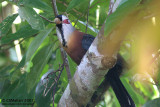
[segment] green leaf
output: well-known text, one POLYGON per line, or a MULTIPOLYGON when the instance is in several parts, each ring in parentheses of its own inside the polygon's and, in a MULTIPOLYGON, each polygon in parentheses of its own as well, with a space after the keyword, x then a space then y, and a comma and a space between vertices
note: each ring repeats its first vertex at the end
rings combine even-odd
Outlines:
POLYGON ((67 8, 66 12, 68 12, 74 8, 77 7, 82 8, 80 9, 84 9, 84 7, 87 7, 90 0, 72 0, 69 4, 67 8), (83 4, 83 8, 78 6, 82 5, 80 4, 83 4))
POLYGON ((0 3, 4 1, 5 0, 0 0, 0 3))
POLYGON ((33 9, 29 7, 25 7, 19 6, 19 8, 18 12, 21 18, 27 20, 27 22, 31 25, 33 29, 42 30, 46 27, 45 26, 44 23, 42 19, 35 11, 34 9, 33 11, 33 9))
POLYGON ((154 89, 152 85, 151 84, 147 84, 142 82, 135 82, 137 86, 140 90, 145 96, 150 97, 154 95, 154 89))
MULTIPOLYGON (((25 63, 26 55, 25 53, 22 59, 15 69, 13 70, 15 71, 11 72, 11 78, 15 79, 15 75, 16 77, 19 73, 19 70, 17 73, 17 69, 18 70, 23 67, 24 67, 25 63)), ((12 81, 13 81, 13 80, 12 79, 12 81)))
POLYGON ((159 107, 160 105, 160 98, 158 98, 153 100, 151 101, 150 101, 143 105, 143 107, 159 107))
POLYGON ((38 80, 41 73, 45 65, 47 64, 48 60, 50 57, 52 53, 53 47, 53 45, 50 45, 43 47, 34 57, 32 61, 33 63, 33 65, 30 70, 29 75, 28 73, 26 80, 27 84, 27 88, 29 92, 34 86, 37 82, 37 80, 38 80))
POLYGON ((44 30, 39 33, 34 39, 30 45, 26 54, 26 61, 25 62, 29 61, 30 59, 38 48, 44 40, 52 30, 52 28, 46 30, 44 30))
POLYGON ((57 49, 56 52, 56 57, 54 58, 56 58, 53 65, 53 68, 56 69, 60 66, 58 65, 63 62, 61 55, 61 53, 60 49, 57 49), (58 62, 58 63, 57 64, 57 62, 58 62))
POLYGON ((132 12, 137 9, 137 5, 139 4, 141 0, 129 0, 125 2, 118 7, 115 12, 110 15, 107 20, 105 26, 105 35, 108 35, 112 30, 116 28, 118 24, 120 24, 121 21, 132 12))
MULTIPOLYGON (((96 36, 99 31, 98 29, 91 27, 93 26, 88 25, 87 33, 88 32, 90 34, 94 34, 92 35, 96 34, 96 36)), ((80 30, 83 30, 84 33, 86 30, 86 26, 87 24, 86 23, 82 21, 78 21, 77 25, 79 28, 84 28, 80 30), (79 23, 80 23, 80 24, 79 25, 79 23), (80 25, 81 24, 83 25, 80 25), (84 27, 82 27, 82 26, 83 26, 84 27)))
MULTIPOLYGON (((11 81, 11 83, 6 90, 3 96, 4 99, 10 98, 21 99, 33 99, 35 90, 35 85, 33 89, 34 90, 32 90, 29 92, 27 92, 27 87, 25 79, 26 81, 26 74, 28 73, 25 73, 21 75, 20 78, 19 78, 15 81, 12 83, 11 81)), ((15 103, 17 103, 16 101, 15 103)))
POLYGON ((15 33, 7 35, 7 36, 2 37, 1 42, 3 44, 5 44, 18 39, 22 38, 26 38, 34 35, 38 33, 38 30, 32 29, 30 25, 26 25, 24 26, 15 33))
POLYGON ((99 15, 100 13, 99 21, 99 25, 103 25, 104 21, 105 22, 109 8, 109 6, 110 2, 109 4, 110 0, 106 0, 108 1, 106 3, 102 3, 100 6, 100 10, 99 15))
POLYGON ((0 75, 0 81, 2 81, 6 79, 7 78, 9 78, 10 74, 9 70, 10 71, 13 67, 14 69, 14 65, 10 65, 6 67, 2 69, 1 68, 0 75))
POLYGON ((44 2, 40 0, 21 0, 17 3, 20 5, 28 6, 32 8, 34 7, 35 8, 43 10, 49 12, 53 12, 52 7, 51 7, 44 2))
MULTIPOLYGON (((92 35, 95 36, 97 35, 98 31, 98 29, 94 28, 89 25, 88 26, 87 33, 92 35)), ((79 27, 82 32, 86 32, 86 23, 82 21, 78 21, 76 25, 78 26, 78 29, 79 27)))
POLYGON ((0 81, 0 96, 1 98, 3 94, 2 93, 5 83, 5 81, 0 81))
POLYGON ((74 74, 77 68, 77 64, 68 56, 69 65, 71 73, 71 75, 75 75, 74 74))
MULTIPOLYGON (((11 85, 10 81, 7 85, 8 85, 6 89, 3 93, 2 95, 3 97, 1 98, 5 98, 6 97, 7 98, 17 86, 19 82, 19 80, 14 81, 11 85)), ((5 87, 4 86, 4 88, 5 88, 5 87)))
POLYGON ((0 37, 6 35, 10 29, 13 22, 16 18, 18 15, 19 14, 14 14, 11 16, 9 16, 0 23, 0 37))

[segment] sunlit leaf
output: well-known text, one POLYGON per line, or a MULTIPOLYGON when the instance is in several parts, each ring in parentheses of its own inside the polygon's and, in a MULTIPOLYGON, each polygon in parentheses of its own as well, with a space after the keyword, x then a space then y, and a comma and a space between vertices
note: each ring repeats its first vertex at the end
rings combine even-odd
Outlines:
POLYGON ((101 27, 106 19, 109 8, 109 4, 111 4, 109 2, 111 1, 107 0, 107 2, 106 3, 102 3, 100 7, 100 8, 99 12, 100 10, 99 17, 99 25, 101 25, 101 27))
POLYGON ((0 23, 0 38, 2 35, 6 35, 10 29, 13 22, 16 18, 18 15, 19 14, 14 14, 11 16, 9 16, 0 23))
POLYGON ((30 45, 26 54, 26 61, 25 62, 29 61, 32 56, 41 44, 48 35, 52 30, 52 28, 45 30, 40 32, 34 39, 30 45))
POLYGON ((38 33, 38 30, 32 29, 30 25, 26 25, 24 26, 15 33, 7 35, 7 36, 2 37, 1 42, 3 44, 5 44, 13 41, 21 38, 26 38, 34 35, 38 33))
POLYGON ((34 56, 34 57, 32 61, 33 62, 33 66, 32 66, 28 75, 27 74, 27 79, 26 79, 28 91, 30 91, 34 86, 37 82, 37 80, 39 77, 43 69, 46 64, 52 53, 53 45, 49 45, 44 47, 34 56))
POLYGON ((28 7, 24 7, 20 6, 18 12, 21 18, 27 20, 27 22, 31 25, 33 29, 42 30, 46 27, 45 26, 44 23, 42 19, 35 11, 36 10, 31 9, 33 8, 28 7))
POLYGON ((124 18, 125 20, 125 17, 135 10, 137 9, 137 5, 139 4, 141 0, 129 0, 125 2, 118 7, 115 12, 110 15, 107 19, 105 26, 105 35, 108 35, 124 18))

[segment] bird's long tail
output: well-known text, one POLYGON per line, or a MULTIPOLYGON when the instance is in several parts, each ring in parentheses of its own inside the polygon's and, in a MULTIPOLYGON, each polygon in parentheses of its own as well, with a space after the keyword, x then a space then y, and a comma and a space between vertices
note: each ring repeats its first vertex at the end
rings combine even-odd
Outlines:
POLYGON ((135 107, 135 106, 134 102, 125 88, 122 83, 117 72, 115 71, 117 70, 111 70, 113 69, 109 70, 106 76, 106 77, 112 88, 121 106, 122 107, 135 107))

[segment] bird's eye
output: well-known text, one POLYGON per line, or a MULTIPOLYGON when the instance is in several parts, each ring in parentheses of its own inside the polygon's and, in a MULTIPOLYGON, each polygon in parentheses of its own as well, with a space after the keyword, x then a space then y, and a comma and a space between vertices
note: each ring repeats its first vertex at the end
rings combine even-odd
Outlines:
POLYGON ((63 22, 63 23, 68 24, 69 24, 71 23, 67 20, 69 19, 65 19, 63 22))

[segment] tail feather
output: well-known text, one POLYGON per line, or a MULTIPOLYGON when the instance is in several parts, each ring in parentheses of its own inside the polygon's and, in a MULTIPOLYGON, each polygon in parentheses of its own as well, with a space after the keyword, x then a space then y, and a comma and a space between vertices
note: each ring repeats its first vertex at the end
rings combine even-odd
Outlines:
POLYGON ((122 107, 135 107, 134 101, 132 99, 123 85, 119 78, 117 73, 113 71, 114 72, 110 71, 107 73, 107 77, 110 84, 115 93, 116 96, 121 106, 122 107))
POLYGON ((123 57, 122 59, 119 55, 118 57, 118 60, 116 64, 113 68, 109 70, 105 77, 110 84, 119 102, 121 106, 122 107, 135 107, 134 101, 132 99, 122 83, 119 77, 120 72, 122 72, 122 70, 126 64, 125 63, 123 59, 123 57))

